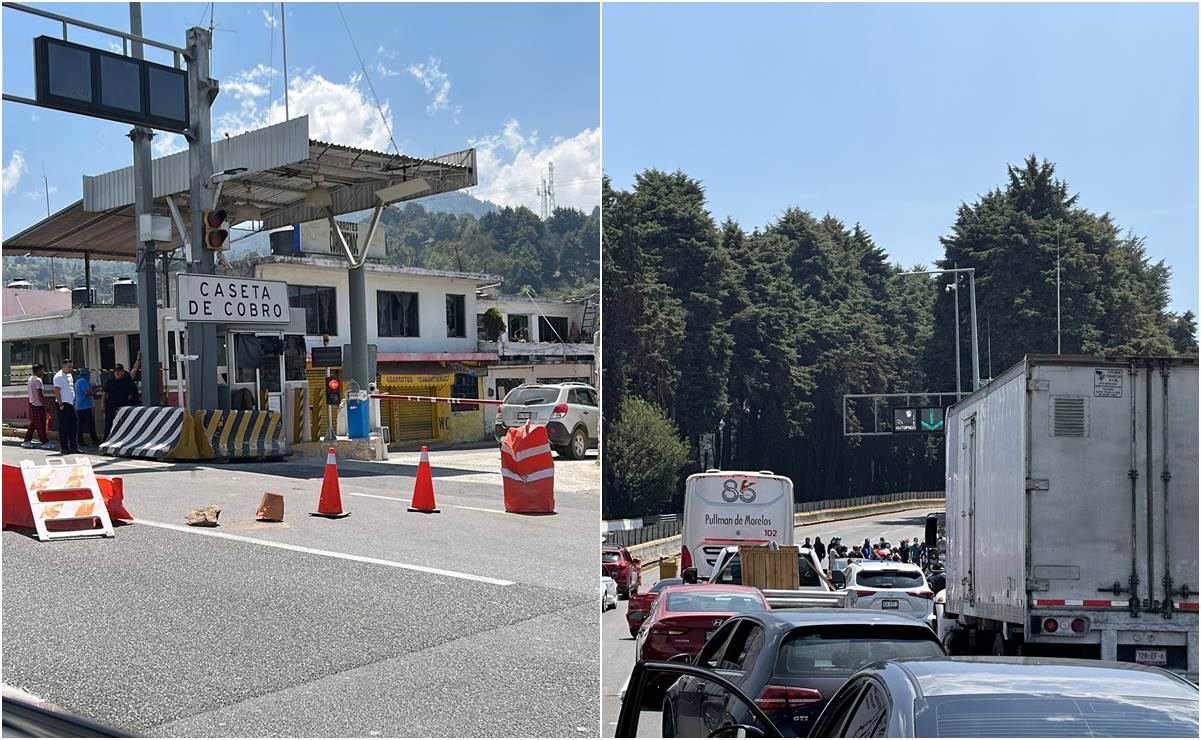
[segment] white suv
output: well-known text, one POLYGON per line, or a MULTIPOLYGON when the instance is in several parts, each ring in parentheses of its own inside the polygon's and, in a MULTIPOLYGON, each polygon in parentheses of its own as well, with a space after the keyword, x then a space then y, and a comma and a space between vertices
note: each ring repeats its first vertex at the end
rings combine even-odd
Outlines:
POLYGON ((556 384, 525 384, 511 390, 505 397, 497 412, 494 434, 498 441, 504 438, 508 428, 521 426, 527 422, 545 425, 552 448, 562 457, 577 459, 585 457, 587 450, 598 446, 599 407, 595 389, 583 383, 560 383, 556 384))
POLYGON ((936 618, 934 612, 933 594, 920 567, 914 564, 891 561, 860 560, 850 564, 846 571, 846 590, 850 597, 850 606, 855 608, 878 609, 898 612, 927 623, 932 629, 936 629, 936 618))

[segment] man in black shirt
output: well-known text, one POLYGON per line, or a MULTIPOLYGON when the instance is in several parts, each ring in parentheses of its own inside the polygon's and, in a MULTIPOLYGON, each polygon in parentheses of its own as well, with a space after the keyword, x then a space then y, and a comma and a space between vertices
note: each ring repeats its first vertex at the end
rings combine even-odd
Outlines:
POLYGON ((116 364, 114 376, 105 383, 103 390, 105 405, 105 439, 110 438, 113 423, 121 407, 132 405, 136 391, 136 387, 132 377, 125 370, 122 364, 116 364))

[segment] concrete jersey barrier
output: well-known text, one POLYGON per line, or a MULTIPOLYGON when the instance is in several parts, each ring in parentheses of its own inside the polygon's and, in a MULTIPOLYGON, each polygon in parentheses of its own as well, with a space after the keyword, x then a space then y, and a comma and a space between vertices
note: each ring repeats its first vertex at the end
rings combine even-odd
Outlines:
POLYGON ((220 459, 261 459, 286 456, 291 453, 281 413, 275 411, 243 410, 236 411, 209 410, 196 412, 199 435, 211 444, 213 457, 220 459))
POLYGON ((146 407, 142 406, 128 406, 120 408, 114 421, 111 433, 100 446, 101 453, 107 455, 156 459, 161 459, 176 446, 183 430, 185 415, 183 409, 169 406, 146 407))

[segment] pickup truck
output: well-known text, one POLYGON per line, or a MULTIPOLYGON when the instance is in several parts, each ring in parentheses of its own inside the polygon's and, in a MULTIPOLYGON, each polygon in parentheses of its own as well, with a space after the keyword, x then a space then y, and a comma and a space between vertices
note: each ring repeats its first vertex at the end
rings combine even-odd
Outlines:
MULTIPOLYGON (((848 597, 845 591, 840 591, 835 588, 819 565, 815 553, 809 548, 800 546, 798 562, 801 588, 797 590, 761 589, 771 609, 789 609, 815 607, 844 608, 848 606, 848 597)), ((708 582, 716 584, 742 584, 739 546, 728 546, 718 553, 708 582)))

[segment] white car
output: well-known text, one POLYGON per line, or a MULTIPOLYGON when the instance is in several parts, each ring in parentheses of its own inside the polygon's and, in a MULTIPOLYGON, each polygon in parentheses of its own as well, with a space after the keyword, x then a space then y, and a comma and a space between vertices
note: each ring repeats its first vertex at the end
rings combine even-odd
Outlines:
POLYGON ((511 390, 505 397, 497 412, 494 433, 496 440, 503 439, 509 428, 521 426, 526 423, 545 425, 552 448, 562 457, 577 459, 585 457, 587 451, 598 446, 599 411, 597 394, 594 388, 582 383, 571 382, 555 384, 525 384, 511 390))
POLYGON ((860 560, 849 565, 846 571, 846 589, 850 598, 850 606, 855 608, 876 609, 892 611, 918 619, 929 625, 933 631, 937 629, 934 607, 933 594, 920 567, 914 564, 891 561, 860 560))
POLYGON ((601 579, 601 601, 602 613, 611 609, 617 607, 618 601, 617 582, 605 573, 602 568, 601 579))

